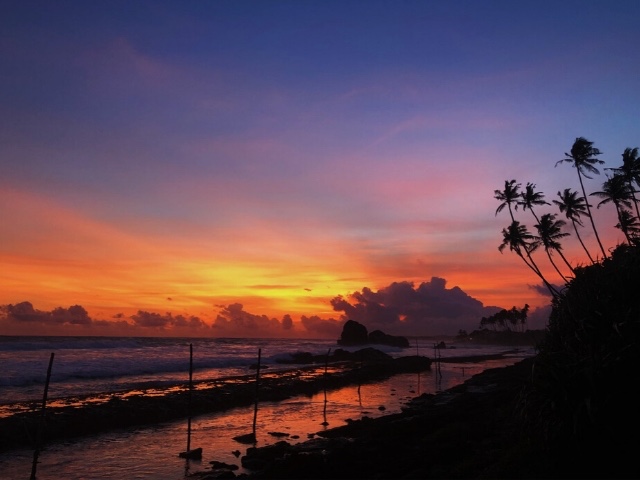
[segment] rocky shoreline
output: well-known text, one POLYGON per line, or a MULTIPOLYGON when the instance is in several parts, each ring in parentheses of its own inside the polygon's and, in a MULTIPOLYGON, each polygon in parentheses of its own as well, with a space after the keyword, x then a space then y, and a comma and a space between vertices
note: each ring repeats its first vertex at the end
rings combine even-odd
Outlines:
MULTIPOLYGON (((248 447, 239 460, 247 473, 235 475, 233 466, 217 464, 192 476, 202 478, 289 478, 293 479, 330 478, 342 479, 365 478, 550 478, 545 473, 552 470, 524 440, 514 410, 518 394, 530 376, 533 359, 528 357, 512 366, 490 369, 470 378, 463 384, 437 394, 425 394, 414 399, 404 407, 402 413, 350 421, 344 426, 318 432, 316 437, 306 442, 290 444, 284 441, 258 448, 248 447)), ((322 356, 311 359, 313 363, 278 372, 265 373, 261 381, 261 400, 281 400, 303 393, 311 394, 344 386, 377 382, 399 373, 421 371, 430 366, 430 358, 413 356, 391 359, 381 352, 367 349, 354 358, 331 362, 322 356)), ((46 440, 60 439, 185 417, 186 391, 180 391, 157 397, 140 395, 96 405, 53 408, 47 412, 46 440)), ((218 385, 193 391, 192 406, 194 415, 223 410, 232 406, 249 405, 255 400, 255 384, 248 376, 218 385)), ((36 421, 37 411, 0 420, 0 450, 30 445, 25 426, 36 421)), ((450 358, 445 361, 475 362, 502 357, 506 354, 450 358)), ((310 359, 291 357, 292 365, 310 359)))
MULTIPOLYGON (((342 479, 459 478, 549 478, 552 466, 542 461, 543 455, 527 442, 521 431, 515 410, 516 399, 530 376, 534 360, 530 357, 511 366, 487 370, 472 377, 463 384, 436 395, 426 394, 414 399, 402 413, 373 419, 366 418, 317 434, 321 437, 292 446, 283 441, 274 445, 248 450, 242 461, 244 467, 251 470, 251 474, 237 477, 284 479, 342 479)), ((200 475, 205 478, 219 478, 220 471, 200 475)), ((232 472, 226 472, 226 478, 231 478, 232 472)))

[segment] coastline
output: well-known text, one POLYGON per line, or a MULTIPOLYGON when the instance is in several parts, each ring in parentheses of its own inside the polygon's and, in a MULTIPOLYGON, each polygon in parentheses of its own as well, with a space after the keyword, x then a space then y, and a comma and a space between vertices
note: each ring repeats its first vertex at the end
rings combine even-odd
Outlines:
MULTIPOLYGON (((489 365, 496 365, 488 368, 501 371, 504 360, 508 366, 513 361, 518 362, 505 352, 500 360, 493 354, 482 356, 469 356, 468 361, 481 362, 474 364, 461 362, 464 358, 456 357, 454 362, 460 362, 460 366, 450 363, 445 372, 444 362, 442 367, 445 374, 445 382, 444 389, 432 389, 437 383, 422 391, 429 392, 440 392, 435 394, 431 393, 417 397, 420 393, 420 374, 402 374, 400 370, 388 362, 385 367, 379 364, 365 370, 357 369, 354 365, 349 363, 329 365, 329 377, 324 377, 325 364, 299 365, 284 372, 270 372, 266 370, 264 382, 261 380, 265 395, 261 395, 261 401, 268 410, 268 404, 285 406, 289 400, 284 400, 300 394, 313 396, 317 401, 322 402, 322 390, 326 387, 328 392, 341 391, 346 387, 355 394, 357 388, 359 398, 359 385, 363 385, 363 395, 370 399, 370 388, 374 388, 382 394, 386 389, 388 402, 381 395, 373 404, 369 401, 369 413, 360 407, 353 415, 341 413, 337 410, 331 412, 329 420, 332 426, 343 424, 357 425, 358 420, 352 421, 349 417, 353 419, 364 418, 364 423, 381 418, 388 418, 390 422, 399 414, 393 413, 419 406, 421 401, 426 401, 432 398, 443 398, 446 392, 455 391, 448 387, 465 381, 464 370, 459 369, 462 365, 467 372, 481 371, 489 365), (413 389, 407 383, 396 391, 392 388, 380 389, 377 385, 389 385, 388 380, 397 378, 409 378, 411 382, 418 378, 417 392, 412 395, 413 389), (388 407, 400 400, 399 408, 379 412, 376 406, 387 404, 388 407), (455 378, 459 378, 455 383, 448 383, 455 378)), ((96 433, 100 435, 111 430, 132 431, 149 427, 154 430, 165 421, 164 419, 168 414, 172 423, 178 425, 178 444, 182 446, 183 425, 181 419, 185 418, 185 393, 174 392, 169 396, 143 398, 142 395, 124 400, 116 400, 99 405, 91 404, 85 408, 65 407, 59 410, 52 408, 51 417, 47 423, 47 442, 53 443, 48 462, 54 461, 60 455, 58 462, 65 462, 64 458, 70 454, 67 447, 57 447, 59 441, 68 438, 80 447, 83 438, 91 439, 96 433), (53 428, 59 431, 62 429, 62 435, 54 439, 51 434, 56 432, 53 428), (136 416, 142 411, 143 417, 136 416), (131 422, 121 424, 117 422, 131 422)), ((235 476, 262 475, 255 467, 246 468, 242 465, 246 462, 240 455, 246 458, 246 451, 253 451, 251 446, 238 444, 230 448, 225 446, 220 450, 222 443, 218 445, 216 454, 213 445, 207 441, 207 432, 213 425, 206 419, 208 414, 204 413, 198 419, 198 438, 195 445, 205 447, 206 461, 192 464, 191 470, 206 470, 195 473, 195 476, 209 476, 209 478, 216 478, 221 475, 229 476, 235 471, 235 476), (229 464, 241 465, 239 470, 212 467, 208 465, 209 460, 220 460, 229 464), (242 450, 237 457, 231 456, 231 449, 242 450)), ((232 378, 224 389, 210 389, 211 385, 200 385, 201 389, 193 393, 202 392, 203 396, 208 398, 207 409, 214 407, 212 411, 226 412, 227 407, 239 407, 238 401, 244 398, 244 406, 239 409, 247 411, 247 406, 253 404, 256 384, 250 380, 252 375, 232 378), (213 397, 217 397, 217 402, 213 402, 213 397), (215 392, 222 395, 211 395, 215 392)), ((324 442, 339 445, 343 440, 344 431, 333 427, 321 427, 319 423, 314 423, 319 427, 306 430, 294 427, 289 420, 281 423, 275 416, 268 420, 261 411, 260 417, 263 422, 271 423, 277 432, 291 432, 291 437, 283 437, 294 445, 305 444, 305 438, 312 438, 319 446, 324 442), (337 438, 332 438, 333 432, 341 432, 337 438), (295 441, 296 433, 301 436, 295 441), (308 432, 316 432, 312 435, 307 435, 308 432)), ((282 445, 278 438, 272 438, 271 442, 262 437, 258 445, 268 445, 257 449, 279 448, 275 445, 282 445)), ((320 402, 313 414, 316 422, 321 421, 322 407, 320 402)), ((170 456, 176 455, 179 447, 169 447, 174 452, 168 452, 158 446, 156 450, 170 456)), ((432 382, 437 381, 434 367, 424 378, 430 378, 432 382)), ((406 434, 407 448, 412 448, 412 434, 406 434)), ((172 458, 166 461, 159 459, 159 464, 171 465, 176 463, 172 458)), ((4 430, 4 425, 0 421, 0 436, 11 433, 4 430)), ((161 474, 142 478, 175 478, 175 476, 167 477, 161 474)), ((381 458, 392 458, 380 450, 381 458)), ((330 406, 336 398, 330 393, 330 406)), ((295 408, 296 401, 285 408, 295 408)), ((467 382, 475 377, 467 375, 467 382)), ((227 433, 222 435, 231 438, 231 434, 227 433)), ((66 478, 82 478, 71 475, 66 478)), ((339 476, 335 478, 350 478, 347 476, 339 476)), ((353 396, 350 402, 358 401, 353 396)), ((24 434, 24 423, 20 427, 24 434)), ((136 449, 144 446, 138 443, 136 449)), ((97 465, 89 467, 94 471, 97 465)), ((157 473, 161 472, 163 468, 158 468, 157 473)), ((91 454, 89 449, 85 455, 91 454)), ((84 451, 81 447, 77 452, 84 451)), ((282 407, 275 407, 281 411, 282 407)), ((221 427, 214 427, 215 431, 221 427)), ((26 453, 23 449, 22 456, 26 453)), ((357 404, 351 404, 357 408, 357 404)))
POLYGON ((415 398, 402 413, 371 419, 363 418, 318 434, 320 438, 288 447, 285 442, 248 451, 242 463, 253 468, 249 478, 300 479, 323 478, 332 479, 383 478, 393 479, 406 478, 549 478, 553 467, 546 462, 543 454, 524 440, 514 409, 518 396, 530 376, 534 358, 526 358, 513 365, 486 370, 470 378, 462 384, 437 394, 426 394, 415 398))
MULTIPOLYGON (((256 374, 243 375, 193 383, 193 390, 189 392, 188 384, 170 388, 145 391, 115 392, 98 396, 72 397, 48 402, 45 415, 45 438, 47 442, 107 432, 113 430, 161 423, 209 413, 224 411, 232 408, 252 405, 256 398, 256 374)), ((266 368, 260 377, 259 401, 277 402, 299 395, 310 395, 348 385, 374 383, 400 373, 423 371, 429 368, 430 361, 427 357, 407 356, 394 359, 376 350, 372 358, 361 360, 344 360, 327 363, 291 364, 289 368, 273 371, 266 368)), ((11 449, 32 446, 33 436, 41 419, 40 405, 15 404, 16 414, 0 418, 0 453, 11 449)))

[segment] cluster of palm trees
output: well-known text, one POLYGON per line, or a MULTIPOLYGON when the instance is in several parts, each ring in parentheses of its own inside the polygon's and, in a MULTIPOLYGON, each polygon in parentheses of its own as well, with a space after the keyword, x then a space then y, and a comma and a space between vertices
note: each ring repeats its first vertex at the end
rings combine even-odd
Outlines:
POLYGON ((488 317, 482 317, 480 323, 481 329, 490 326, 495 332, 499 328, 504 331, 519 331, 524 332, 527 321, 528 312, 530 307, 527 303, 521 310, 514 306, 510 310, 503 309, 495 314, 488 317))
MULTIPOLYGON (((557 298, 561 295, 559 289, 547 280, 536 263, 532 254, 542 246, 549 261, 566 285, 575 273, 575 269, 564 256, 560 240, 571 234, 562 230, 568 223, 561 219, 557 219, 558 214, 548 213, 538 216, 536 209, 544 205, 552 205, 544 199, 544 193, 536 191, 536 185, 528 182, 522 191, 522 185, 514 180, 506 180, 503 190, 495 190, 494 196, 500 203, 496 211, 496 215, 506 208, 510 214, 511 224, 502 230, 503 240, 499 247, 501 253, 507 246, 522 259, 525 263, 542 281, 553 296, 557 298), (537 235, 528 231, 527 227, 515 219, 514 212, 521 207, 523 211, 529 210, 537 223, 534 225, 537 235), (569 273, 563 273, 554 257, 555 253, 563 261, 569 273)), ((627 148, 622 155, 622 165, 617 168, 606 168, 612 172, 602 186, 602 190, 589 195, 601 199, 596 208, 611 203, 616 207, 618 223, 615 227, 622 231, 629 245, 640 245, 640 214, 636 188, 640 186, 640 159, 638 155, 638 148, 627 148)), ((582 218, 588 218, 598 244, 602 259, 606 259, 607 255, 597 231, 584 186, 583 178, 592 179, 590 175, 600 173, 596 166, 605 163, 596 157, 602 153, 591 142, 583 137, 579 137, 575 141, 569 153, 555 164, 566 162, 572 164, 576 168, 582 194, 569 188, 557 193, 558 199, 552 201, 571 223, 577 238, 592 264, 599 263, 598 255, 594 256, 587 248, 580 234, 580 228, 583 228, 582 218)))

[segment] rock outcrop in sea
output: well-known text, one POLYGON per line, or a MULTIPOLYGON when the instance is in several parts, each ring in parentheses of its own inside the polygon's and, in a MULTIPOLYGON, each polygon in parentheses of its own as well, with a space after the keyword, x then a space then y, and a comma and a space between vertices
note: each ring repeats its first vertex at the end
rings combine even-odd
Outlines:
POLYGON ((406 348, 410 346, 408 339, 402 336, 396 336, 387 334, 379 330, 375 330, 369 333, 366 327, 358 322, 353 320, 348 320, 343 327, 341 338, 336 342, 340 345, 345 346, 354 346, 370 344, 385 345, 406 348))

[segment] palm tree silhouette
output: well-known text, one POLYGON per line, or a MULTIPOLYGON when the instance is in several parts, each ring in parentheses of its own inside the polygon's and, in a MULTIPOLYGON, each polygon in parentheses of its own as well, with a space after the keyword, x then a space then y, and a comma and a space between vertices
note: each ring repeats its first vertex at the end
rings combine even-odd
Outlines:
MULTIPOLYGON (((622 212, 632 208, 632 197, 630 188, 626 179, 621 175, 614 175, 606 179, 602 186, 602 191, 593 192, 591 195, 603 199, 598 203, 597 208, 608 203, 613 203, 615 206, 618 220, 620 225, 624 225, 621 218, 622 212)), ((631 241, 626 231, 623 230, 628 243, 631 244, 631 241)))
POLYGON ((640 219, 640 211, 638 205, 638 200, 635 195, 636 192, 635 187, 636 185, 640 186, 640 158, 638 158, 638 147, 634 148, 626 148, 622 156, 623 162, 621 167, 615 168, 608 168, 608 170, 614 171, 616 175, 621 175, 627 183, 635 206, 636 216, 640 219))
POLYGON ((496 210, 495 215, 502 211, 506 207, 508 208, 512 222, 515 221, 511 205, 514 205, 513 209, 517 211, 518 203, 521 196, 519 190, 521 184, 516 182, 514 179, 505 182, 504 190, 494 190, 494 198, 502 202, 496 210))
POLYGON ((586 202, 584 197, 578 197, 578 192, 567 188, 561 193, 559 190, 557 194, 560 199, 551 201, 556 205, 557 205, 561 213, 564 212, 567 219, 571 220, 574 230, 579 241, 591 262, 596 263, 591 256, 580 235, 578 230, 577 225, 583 226, 580 217, 588 214, 586 206, 586 202))
POLYGON ((521 193, 521 198, 518 204, 522 206, 523 210, 529 209, 538 223, 540 220, 537 216, 534 210, 534 205, 538 206, 543 205, 551 205, 544 200, 544 193, 535 191, 536 185, 531 183, 526 184, 525 191, 521 193))
POLYGON ((640 244, 640 222, 637 217, 633 216, 628 210, 623 209, 619 215, 619 223, 614 226, 621 230, 622 230, 630 244, 635 245, 640 244))
POLYGON ((559 293, 545 278, 536 264, 531 255, 540 245, 540 242, 527 230, 526 226, 520 224, 520 222, 514 220, 508 227, 502 229, 503 240, 498 248, 501 253, 508 246, 510 250, 516 253, 524 262, 543 282, 553 296, 558 297, 559 293))
MULTIPOLYGON (((587 173, 599 174, 601 172, 593 165, 605 163, 605 162, 594 157, 601 154, 599 149, 593 147, 593 143, 582 137, 577 137, 571 149, 570 153, 565 153, 565 158, 556 162, 556 167, 559 163, 566 162, 571 163, 576 168, 584 199, 587 197, 582 177, 592 179, 587 173)), ((607 258, 607 256, 598 234, 591 212, 589 203, 585 203, 587 210, 587 215, 590 220, 595 236, 604 258, 607 258)))
POLYGON ((562 232, 562 228, 567 224, 562 220, 556 220, 556 214, 547 213, 542 216, 538 224, 534 225, 540 235, 534 238, 542 243, 550 261, 556 271, 563 279, 567 284, 568 280, 559 269, 553 259, 551 252, 556 251, 560 256, 572 273, 575 273, 571 265, 567 260, 562 252, 562 246, 558 240, 570 235, 568 233, 562 232))

